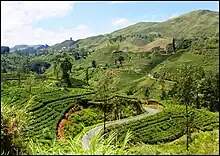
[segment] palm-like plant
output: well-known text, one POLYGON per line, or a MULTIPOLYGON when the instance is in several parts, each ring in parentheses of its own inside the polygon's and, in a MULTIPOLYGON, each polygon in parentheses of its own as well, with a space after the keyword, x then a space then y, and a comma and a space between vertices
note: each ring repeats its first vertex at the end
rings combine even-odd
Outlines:
POLYGON ((100 132, 95 135, 92 139, 91 141, 91 145, 89 149, 85 149, 82 147, 81 140, 82 135, 80 135, 75 138, 70 138, 65 142, 60 142, 55 139, 51 142, 51 145, 46 145, 38 140, 32 141, 34 140, 30 140, 29 144, 29 148, 32 154, 36 155, 37 154, 46 154, 44 155, 51 154, 57 154, 78 155, 85 155, 83 154, 90 155, 108 155, 112 154, 117 155, 123 155, 128 154, 128 151, 126 151, 127 144, 131 137, 132 136, 130 131, 127 131, 126 135, 123 141, 121 142, 120 142, 116 140, 117 134, 117 132, 113 131, 108 135, 107 139, 104 139, 106 134, 102 134, 101 130, 100 132))

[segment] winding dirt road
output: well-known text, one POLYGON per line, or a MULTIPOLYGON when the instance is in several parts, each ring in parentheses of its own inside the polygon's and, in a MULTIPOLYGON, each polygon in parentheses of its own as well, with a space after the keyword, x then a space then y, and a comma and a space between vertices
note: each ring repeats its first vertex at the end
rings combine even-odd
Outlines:
MULTIPOLYGON (((140 120, 148 116, 153 115, 159 112, 160 112, 161 109, 157 108, 153 108, 143 107, 147 112, 148 113, 144 113, 140 115, 124 119, 113 121, 108 122, 106 125, 106 127, 108 127, 114 125, 127 123, 133 121, 140 120)), ((85 149, 89 149, 90 147, 90 140, 99 132, 103 129, 104 129, 104 125, 100 125, 102 126, 96 126, 98 127, 93 128, 87 132, 82 136, 82 147, 85 149)))

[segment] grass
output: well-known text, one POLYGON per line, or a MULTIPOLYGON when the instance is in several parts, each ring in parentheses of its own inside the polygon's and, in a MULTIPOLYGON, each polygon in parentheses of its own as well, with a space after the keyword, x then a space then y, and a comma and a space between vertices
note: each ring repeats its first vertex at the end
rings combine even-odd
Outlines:
POLYGON ((37 140, 31 140, 29 146, 30 152, 31 150, 30 154, 39 155, 46 154, 44 155, 51 154, 57 154, 61 155, 65 154, 70 155, 85 155, 83 154, 90 155, 108 155, 112 154, 117 155, 124 155, 128 153, 127 149, 126 151, 127 146, 127 142, 128 142, 131 136, 131 132, 127 131, 126 135, 123 141, 119 143, 116 139, 117 133, 115 132, 111 133, 107 138, 108 139, 104 139, 104 135, 100 133, 96 134, 94 138, 91 141, 91 145, 89 149, 84 149, 81 144, 81 135, 73 139, 70 138, 68 141, 64 142, 59 142, 56 140, 53 141, 52 144, 46 145, 41 142, 37 140))
POLYGON ((175 155, 179 154, 183 155, 187 154, 194 155, 218 155, 219 153, 219 132, 218 130, 215 130, 211 131, 194 133, 192 137, 192 141, 190 142, 189 151, 186 150, 186 137, 185 135, 178 139, 172 142, 164 144, 154 145, 141 144, 130 148, 129 150, 129 154, 148 155, 175 155))

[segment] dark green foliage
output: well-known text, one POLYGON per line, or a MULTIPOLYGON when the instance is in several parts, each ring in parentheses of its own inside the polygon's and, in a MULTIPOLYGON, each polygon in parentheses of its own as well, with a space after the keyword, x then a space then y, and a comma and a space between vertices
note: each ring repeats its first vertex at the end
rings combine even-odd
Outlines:
POLYGON ((93 60, 92 63, 92 67, 95 68, 96 68, 97 65, 95 60, 93 60))
POLYGON ((172 53, 173 51, 174 53, 173 45, 174 44, 170 43, 168 45, 167 43, 166 49, 168 54, 172 53))
POLYGON ((29 70, 33 72, 36 72, 37 74, 41 74, 45 72, 45 70, 49 68, 51 65, 50 63, 43 61, 39 61, 41 60, 37 61, 34 61, 30 62, 29 70))
POLYGON ((81 57, 79 53, 77 51, 74 56, 75 58, 75 60, 79 60, 81 57))
POLYGON ((60 66, 62 71, 62 79, 67 86, 67 87, 71 87, 70 77, 69 76, 69 71, 70 73, 72 68, 72 64, 69 59, 70 58, 64 57, 66 58, 62 61, 60 66))
POLYGON ((7 71, 4 67, 3 70, 2 69, 1 73, 7 73, 7 71))
POLYGON ((121 66, 124 60, 124 57, 123 56, 119 56, 118 60, 120 63, 121 66))
POLYGON ((192 40, 190 39, 186 39, 182 38, 176 41, 176 50, 185 49, 189 48, 191 46, 192 42, 192 40))
POLYGON ((173 37, 172 44, 174 53, 175 52, 176 52, 175 39, 173 37))
POLYGON ((150 95, 150 88, 147 87, 145 93, 145 97, 148 99, 150 95))
POLYGON ((210 109, 211 111, 215 111, 219 110, 219 104, 218 106, 219 100, 219 91, 218 87, 219 81, 218 73, 214 74, 212 72, 208 73, 205 74, 204 70, 200 67, 196 67, 189 65, 184 65, 180 68, 178 68, 178 72, 175 79, 176 82, 173 87, 169 92, 169 94, 171 97, 175 96, 181 103, 185 103, 187 102, 197 108, 205 107, 210 109))

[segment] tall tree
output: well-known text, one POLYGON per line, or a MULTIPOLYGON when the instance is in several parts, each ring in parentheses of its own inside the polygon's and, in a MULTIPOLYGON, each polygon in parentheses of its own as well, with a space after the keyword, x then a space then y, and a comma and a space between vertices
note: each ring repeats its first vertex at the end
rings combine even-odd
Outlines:
POLYGON ((118 60, 118 62, 119 60, 121 67, 124 60, 124 58, 121 54, 121 56, 119 56, 118 60))
POLYGON ((161 100, 164 100, 166 97, 165 84, 165 73, 161 75, 159 79, 159 83, 161 88, 161 97, 160 95, 161 100))
POLYGON ((90 67, 87 67, 86 70, 86 82, 89 87, 89 81, 88 83, 89 79, 89 72, 88 74, 89 70, 90 67))
POLYGON ((177 78, 176 77, 177 82, 178 90, 175 95, 176 95, 177 99, 182 103, 185 104, 186 108, 186 137, 187 135, 186 144, 186 148, 188 151, 189 143, 189 127, 188 116, 189 118, 188 110, 188 106, 193 104, 194 100, 194 91, 195 85, 193 84, 195 69, 189 64, 184 64, 178 69, 177 78))
POLYGON ((72 67, 72 63, 70 61, 69 57, 66 55, 64 55, 64 59, 61 63, 60 65, 62 72, 62 79, 64 82, 66 86, 67 84, 67 87, 71 87, 70 77, 68 76, 70 76, 69 72, 71 72, 72 67))
POLYGON ((59 75, 60 61, 60 56, 58 55, 56 55, 53 61, 54 65, 54 73, 56 76, 57 82, 59 79, 59 75))
POLYGON ((145 97, 147 101, 147 103, 148 103, 150 95, 150 87, 146 87, 145 93, 145 97))
POLYGON ((92 67, 95 68, 97 67, 96 62, 94 59, 92 62, 92 67))
POLYGON ((175 41, 174 37, 172 40, 173 51, 176 52, 175 41))
POLYGON ((106 121, 106 112, 107 114, 106 106, 108 103, 108 98, 114 95, 117 90, 117 84, 119 83, 119 79, 117 75, 117 73, 116 73, 112 70, 111 69, 107 69, 101 78, 99 82, 99 85, 96 90, 96 94, 95 97, 98 98, 96 97, 103 99, 104 99, 104 103, 103 107, 104 113, 104 134, 106 131, 105 123, 106 121))

